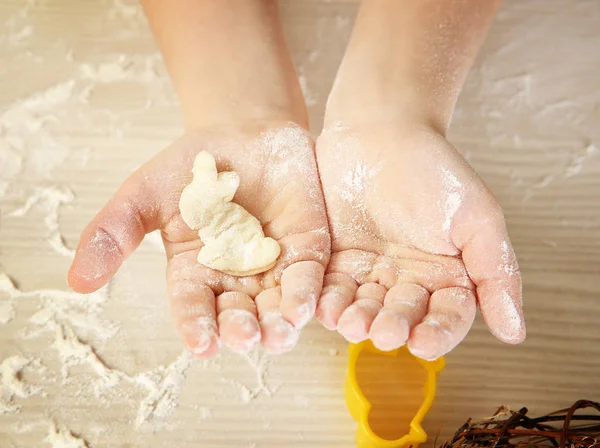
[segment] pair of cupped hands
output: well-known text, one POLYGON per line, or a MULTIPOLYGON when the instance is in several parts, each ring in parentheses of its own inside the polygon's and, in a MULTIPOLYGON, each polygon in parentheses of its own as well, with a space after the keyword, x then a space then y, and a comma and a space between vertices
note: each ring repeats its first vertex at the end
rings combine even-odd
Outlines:
POLYGON ((429 361, 447 353, 463 340, 472 325, 478 305, 489 330, 504 343, 520 343, 526 335, 522 312, 521 279, 500 206, 475 172, 438 129, 418 120, 342 123, 333 117, 328 118, 324 131, 315 142, 304 128, 285 119, 196 129, 180 138, 132 174, 83 232, 68 279, 72 289, 85 294, 105 285, 148 233, 160 228, 168 260, 167 277, 170 312, 186 348, 198 357, 211 357, 224 345, 234 351, 248 351, 259 343, 270 353, 285 353, 296 345, 301 329, 315 316, 327 329, 336 330, 351 343, 369 339, 383 351, 406 345, 413 354, 429 361), (276 265, 267 272, 247 277, 234 277, 205 267, 196 260, 202 244, 196 232, 185 226, 178 209, 181 192, 190 182, 194 156, 203 149, 215 155, 218 171, 236 171, 242 180, 234 200, 261 221, 266 235, 279 241, 282 251, 276 265))

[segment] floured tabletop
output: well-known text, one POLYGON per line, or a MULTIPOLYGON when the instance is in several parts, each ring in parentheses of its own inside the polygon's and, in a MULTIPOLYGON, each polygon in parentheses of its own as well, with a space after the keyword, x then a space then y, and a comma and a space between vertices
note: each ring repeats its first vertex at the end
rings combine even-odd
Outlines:
MULTIPOLYGON (((128 174, 182 133, 178 103, 139 5, 122 0, 34 1, 7 0, 0 7, 0 447, 44 447, 344 447, 353 446, 355 425, 344 406, 343 385, 346 368, 346 342, 314 322, 303 331, 298 348, 283 356, 221 354, 211 361, 196 361, 184 353, 168 316, 164 274, 165 260, 159 235, 150 234, 107 288, 86 297, 69 292, 65 278, 80 232, 128 174)), ((488 417, 500 404, 540 412, 566 407, 579 398, 600 400, 600 80, 600 4, 596 1, 512 1, 504 3, 460 98, 449 137, 480 174, 503 205, 523 276, 528 338, 522 346, 506 346, 495 340, 479 319, 464 343, 447 357, 447 367, 440 378, 438 396, 425 422, 431 445, 439 430, 442 441, 470 417, 488 417)), ((318 135, 325 102, 354 20, 357 1, 282 1, 282 16, 311 115, 312 134, 318 135)))

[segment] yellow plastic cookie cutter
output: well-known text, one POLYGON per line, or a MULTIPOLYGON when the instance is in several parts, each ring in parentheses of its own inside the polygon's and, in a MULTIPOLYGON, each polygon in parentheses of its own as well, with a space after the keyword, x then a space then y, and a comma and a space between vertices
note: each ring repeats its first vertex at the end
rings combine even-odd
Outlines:
POLYGON ((440 358, 431 362, 414 357, 405 346, 398 349, 386 352, 381 351, 374 347, 370 341, 365 341, 358 344, 350 344, 348 351, 349 355, 347 373, 344 390, 346 406, 353 418, 358 424, 356 435, 357 448, 394 448, 415 447, 427 441, 427 435, 421 425, 424 418, 430 409, 435 396, 438 376, 445 366, 445 358, 440 358), (364 349, 375 354, 393 357, 404 356, 416 359, 423 369, 426 376, 423 393, 424 399, 416 414, 411 421, 409 433, 395 440, 386 440, 376 435, 371 428, 369 421, 369 414, 372 408, 371 404, 364 395, 358 383, 356 371, 356 367, 360 354, 364 349))

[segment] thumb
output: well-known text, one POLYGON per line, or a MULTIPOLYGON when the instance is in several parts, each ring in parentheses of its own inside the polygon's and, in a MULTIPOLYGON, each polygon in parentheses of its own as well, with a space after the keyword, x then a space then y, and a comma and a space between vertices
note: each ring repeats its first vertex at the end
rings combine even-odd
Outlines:
POLYGON ((159 207, 153 202, 154 196, 152 189, 148 188, 143 175, 138 171, 128 178, 113 197, 95 217, 83 231, 76 251, 74 260, 68 274, 68 283, 73 290, 80 293, 89 293, 95 291, 105 285, 117 271, 124 260, 136 249, 143 239, 146 233, 156 230, 160 226, 159 215, 159 207))
POLYGON ((475 207, 465 207, 453 231, 454 244, 462 251, 462 257, 469 275, 477 287, 477 297, 482 315, 490 331, 499 339, 508 343, 519 343, 525 339, 525 325, 522 308, 522 280, 514 252, 509 239, 502 210, 491 194, 474 201, 475 207))

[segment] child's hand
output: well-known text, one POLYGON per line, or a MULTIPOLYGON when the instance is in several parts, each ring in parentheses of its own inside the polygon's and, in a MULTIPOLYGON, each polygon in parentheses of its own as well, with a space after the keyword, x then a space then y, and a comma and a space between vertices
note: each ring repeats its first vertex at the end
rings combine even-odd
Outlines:
POLYGON ((426 125, 400 125, 392 123, 345 126, 337 123, 325 130, 317 142, 318 164, 328 212, 332 241, 332 254, 316 316, 328 329, 336 329, 352 343, 370 338, 379 349, 388 350, 407 344, 413 354, 426 359, 438 358, 454 348, 465 336, 473 323, 477 302, 492 333, 504 342, 517 343, 524 339, 525 327, 522 315, 521 277, 506 230, 502 210, 492 195, 471 168, 442 135, 426 125))
POLYGON ((349 43, 328 100, 324 132, 317 142, 318 165, 328 212, 332 242, 332 254, 317 315, 327 328, 336 328, 349 340, 358 341, 369 337, 381 349, 392 349, 407 343, 413 354, 426 359, 437 358, 452 349, 465 337, 473 322, 477 302, 491 331, 504 342, 519 343, 526 336, 521 307, 521 279, 499 205, 468 164, 444 138, 458 94, 499 2, 418 0, 362 2, 349 43))
POLYGON ((317 173, 312 141, 304 130, 294 125, 275 123, 260 129, 219 130, 201 131, 185 136, 167 148, 133 174, 83 232, 69 276, 69 283, 74 290, 84 293, 93 291, 106 284, 117 271, 123 260, 133 252, 147 233, 157 229, 161 229, 168 260, 167 277, 171 314, 187 348, 197 356, 206 357, 214 355, 222 344, 236 351, 247 351, 259 342, 270 352, 283 352, 295 347, 299 331, 314 314, 317 298, 321 290, 323 274, 329 258, 330 242, 322 194, 317 173), (278 240, 282 252, 276 266, 268 272, 250 277, 233 277, 204 267, 197 262, 197 254, 202 245, 196 232, 187 227, 180 216, 178 204, 182 190, 191 180, 191 169, 195 154, 205 149, 215 156, 218 170, 233 170, 239 174, 241 182, 234 199, 262 223, 266 235, 278 240))

